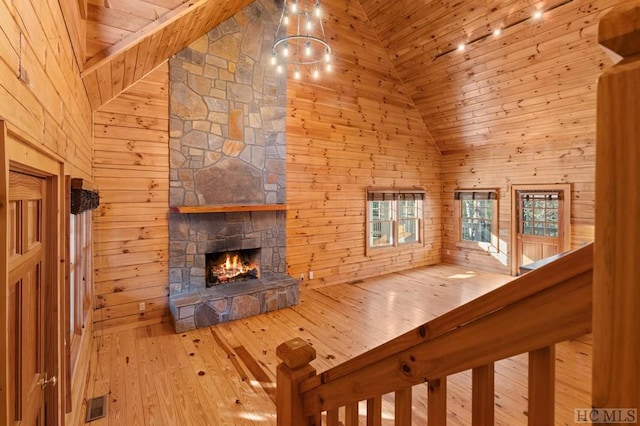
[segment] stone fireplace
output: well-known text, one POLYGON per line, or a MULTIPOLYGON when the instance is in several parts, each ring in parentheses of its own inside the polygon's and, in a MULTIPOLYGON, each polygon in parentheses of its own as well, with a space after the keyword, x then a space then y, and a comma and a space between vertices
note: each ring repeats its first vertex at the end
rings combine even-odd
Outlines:
POLYGON ((285 145, 286 81, 276 76, 269 64, 273 39, 279 17, 277 5, 271 0, 257 0, 170 59, 170 203, 173 208, 169 218, 170 244, 169 257, 170 279, 170 308, 177 332, 219 323, 298 304, 298 281, 285 274, 285 145), (210 279, 211 271, 208 266, 215 253, 248 253, 257 267, 257 278, 248 280, 210 279))

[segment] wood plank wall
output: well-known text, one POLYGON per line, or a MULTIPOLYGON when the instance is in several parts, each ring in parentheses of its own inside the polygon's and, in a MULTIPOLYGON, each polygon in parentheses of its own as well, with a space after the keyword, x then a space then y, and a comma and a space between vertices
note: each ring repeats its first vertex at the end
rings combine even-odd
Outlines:
POLYGON ((87 0, 79 0, 75 1, 63 1, 59 2, 66 24, 67 30, 71 44, 77 63, 81 65, 85 63, 86 54, 87 34, 87 0))
POLYGON ((595 200, 595 134, 579 140, 558 134, 555 142, 524 143, 516 146, 510 145, 477 149, 465 154, 452 154, 443 156, 443 261, 460 265, 467 265, 471 268, 510 274, 511 238, 511 184, 538 184, 571 183, 572 187, 571 202, 571 245, 575 247, 594 240, 595 200), (499 213, 498 233, 500 242, 500 253, 493 253, 456 246, 454 190, 461 188, 497 188, 500 196, 498 201, 499 213))
POLYGON ((0 97, 0 117, 6 119, 29 139, 39 144, 44 151, 57 156, 65 161, 66 171, 76 177, 91 181, 91 111, 67 32, 58 1, 42 1, 0 2, 0 97))
MULTIPOLYGON (((89 184, 92 180, 92 147, 91 110, 65 24, 58 0, 14 1, 2 0, 0 4, 0 117, 38 149, 63 162, 65 174, 84 179, 89 184)), ((67 424, 78 424, 77 419, 81 410, 87 367, 87 363, 79 363, 72 379, 72 412, 67 415, 67 424)), ((91 338, 91 326, 83 336, 80 357, 88 358, 91 338)), ((0 363, 0 387, 5 387, 7 372, 5 363, 0 363)), ((7 353, 5 331, 0 331, 1 351, 7 353)), ((6 312, 6 297, 0 296, 0 312, 6 312)), ((0 407, 0 424, 5 424, 4 410, 0 407)), ((3 322, 1 330, 5 330, 7 325, 3 322)), ((62 393, 60 401, 65 400, 62 393)))
POLYGON ((510 203, 509 184, 569 183, 573 185, 572 204, 573 246, 593 239, 594 193, 595 94, 596 78, 611 63, 596 44, 596 25, 600 16, 619 0, 525 1, 488 1, 441 2, 430 0, 420 3, 360 0, 443 155, 443 260, 498 272, 510 272, 506 264, 510 255, 510 203), (498 256, 455 247, 452 193, 454 188, 496 188, 500 190, 500 237, 507 245, 498 256), (539 20, 529 19, 536 8, 545 12, 539 20), (462 51, 456 51, 458 43, 476 39, 462 51), (497 27, 505 28, 498 37, 490 33, 497 27))
POLYGON ((441 156, 430 134, 399 79, 396 71, 368 21, 358 1, 331 0, 323 2, 328 17, 325 29, 334 51, 336 65, 334 72, 317 83, 288 81, 287 150, 287 261, 289 274, 297 278, 304 273, 303 287, 315 287, 356 280, 395 271, 439 262, 441 243, 441 156), (370 187, 420 187, 427 190, 425 205, 425 248, 377 252, 369 257, 365 257, 365 188, 370 187), (314 279, 308 280, 308 271, 313 271, 314 279))
POLYGON ((95 181, 101 200, 100 208, 95 212, 94 259, 96 291, 95 332, 99 334, 160 322, 167 313, 168 299, 168 212, 169 176, 168 135, 168 62, 165 63, 94 114, 95 154, 94 167, 95 181), (139 303, 145 303, 144 313, 139 310, 139 303))
POLYGON ((458 87, 460 94, 450 100, 464 105, 456 109, 436 112, 435 104, 425 118, 428 125, 435 121, 434 133, 441 136, 438 142, 443 150, 443 261, 496 272, 510 273, 511 252, 511 202, 510 185, 568 183, 572 185, 571 204, 571 245, 575 247, 594 239, 595 193, 595 150, 596 82, 598 77, 612 62, 596 44, 596 28, 599 16, 615 2, 608 0, 589 1, 575 0, 548 13, 538 26, 522 25, 513 29, 518 34, 507 34, 499 41, 488 41, 468 46, 466 61, 456 52, 438 60, 443 70, 465 69, 468 77, 462 78, 459 72, 449 82, 451 88, 458 87), (458 188, 496 188, 500 191, 499 210, 499 237, 501 241, 501 253, 495 254, 456 246, 453 190, 458 188), (517 54, 528 45, 535 46, 538 52, 526 59, 517 54))

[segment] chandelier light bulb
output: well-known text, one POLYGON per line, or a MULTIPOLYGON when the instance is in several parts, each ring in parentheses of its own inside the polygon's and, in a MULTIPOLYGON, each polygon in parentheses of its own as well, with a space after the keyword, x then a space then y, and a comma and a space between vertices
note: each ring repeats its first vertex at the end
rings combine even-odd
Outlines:
POLYGON ((331 72, 332 70, 332 65, 331 63, 327 63, 326 66, 326 70, 327 72, 331 72))
POLYGON ((299 69, 297 67, 294 73, 294 77, 297 81, 298 80, 301 78, 301 74, 299 69))
POLYGON ((310 19, 309 18, 306 22, 306 27, 307 31, 311 31, 313 27, 312 23, 310 19))
POLYGON ((289 17, 286 13, 283 17, 283 23, 286 27, 287 26, 289 25, 289 17))
POLYGON ((311 45, 308 41, 305 46, 305 55, 308 57, 310 57, 312 53, 311 45))
POLYGON ((314 69, 313 76, 314 79, 318 79, 319 75, 319 73, 318 69, 314 69))
POLYGON ((316 17, 319 18, 321 17, 321 10, 319 1, 317 1, 314 7, 314 12, 316 17))
POLYGON ((282 53, 284 57, 288 57, 289 55, 289 49, 287 45, 285 45, 285 47, 283 49, 282 53))
POLYGON ((283 66, 280 64, 278 64, 276 70, 278 74, 282 74, 283 70, 283 66))
POLYGON ((294 14, 296 14, 298 9, 297 8, 297 1, 295 0, 293 0, 291 4, 291 12, 294 14))
POLYGON ((325 50, 325 62, 329 63, 331 61, 331 57, 329 51, 327 50, 329 49, 325 50))
POLYGON ((277 61, 275 50, 273 53, 272 51, 271 61, 271 65, 276 65, 277 61))

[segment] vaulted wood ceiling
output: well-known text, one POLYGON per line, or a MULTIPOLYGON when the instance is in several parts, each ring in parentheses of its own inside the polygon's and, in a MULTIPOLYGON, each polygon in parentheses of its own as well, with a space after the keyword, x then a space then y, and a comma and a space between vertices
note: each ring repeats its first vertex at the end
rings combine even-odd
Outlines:
MULTIPOLYGON (((597 18, 617 0, 463 0, 456 2, 433 0, 323 0, 330 15, 332 7, 362 7, 410 95, 442 152, 458 152, 478 147, 553 140, 553 133, 561 130, 566 137, 582 138, 593 133, 594 123, 596 78, 609 61, 596 45, 597 18), (538 7, 546 13, 536 21, 530 16, 538 7), (458 43, 472 41, 463 52, 456 50, 458 43), (502 34, 494 37, 491 32, 497 27, 502 28, 502 34)), ((83 76, 93 109, 97 109, 214 26, 238 12, 253 0, 87 0, 86 61, 83 76)), ((331 36, 331 16, 326 27, 331 36)))

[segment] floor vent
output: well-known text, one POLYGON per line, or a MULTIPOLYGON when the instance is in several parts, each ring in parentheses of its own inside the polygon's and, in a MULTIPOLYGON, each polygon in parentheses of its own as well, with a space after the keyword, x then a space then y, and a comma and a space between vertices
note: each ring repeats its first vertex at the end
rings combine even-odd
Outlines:
POLYGON ((87 423, 106 416, 106 396, 102 395, 88 400, 87 416, 86 421, 87 423))

